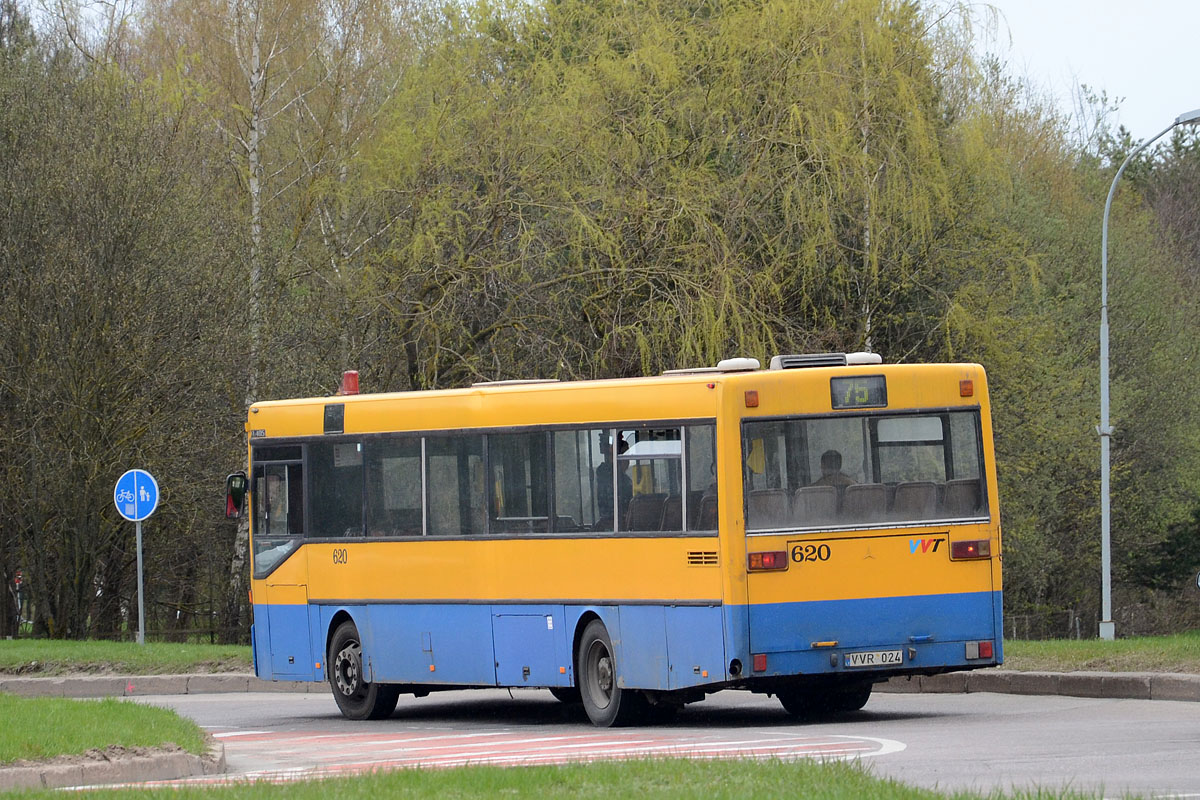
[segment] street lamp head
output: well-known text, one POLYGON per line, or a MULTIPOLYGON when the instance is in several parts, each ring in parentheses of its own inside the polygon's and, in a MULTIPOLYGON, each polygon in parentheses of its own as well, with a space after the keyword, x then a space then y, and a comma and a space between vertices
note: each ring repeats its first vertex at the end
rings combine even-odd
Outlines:
POLYGON ((1174 122, 1175 125, 1190 124, 1195 124, 1200 122, 1200 109, 1196 109, 1179 115, 1174 122))

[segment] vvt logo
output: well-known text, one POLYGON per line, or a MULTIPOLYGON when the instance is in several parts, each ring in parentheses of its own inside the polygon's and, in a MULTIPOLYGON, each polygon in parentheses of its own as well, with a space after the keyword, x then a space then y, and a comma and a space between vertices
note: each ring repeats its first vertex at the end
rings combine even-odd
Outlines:
POLYGON ((923 538, 919 539, 910 539, 910 554, 931 552, 937 552, 938 547, 943 539, 939 538, 923 538))

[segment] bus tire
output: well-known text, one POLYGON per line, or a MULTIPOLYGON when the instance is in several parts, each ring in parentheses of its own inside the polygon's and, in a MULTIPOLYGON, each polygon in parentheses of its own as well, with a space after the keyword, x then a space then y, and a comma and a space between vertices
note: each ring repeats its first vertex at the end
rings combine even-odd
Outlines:
POLYGON ((596 619, 588 623, 581 636, 577 658, 577 675, 582 703, 590 720, 596 727, 609 727, 629 725, 639 721, 647 705, 643 695, 635 690, 623 689, 617 685, 617 664, 610 637, 602 621, 596 619))
POLYGON ((562 702, 568 704, 579 704, 581 701, 581 691, 576 687, 551 687, 549 690, 553 697, 562 702))
POLYGON ((819 716, 827 712, 828 708, 821 697, 811 688, 790 688, 777 691, 776 696, 787 713, 796 718, 805 719, 819 716))
POLYGON ((399 686, 366 682, 363 665, 361 641, 356 627, 352 621, 345 621, 338 626, 332 638, 327 659, 328 677, 336 703, 345 717, 354 720, 374 720, 388 718, 394 711, 398 702, 399 686))
POLYGON ((857 711, 864 707, 870 697, 873 686, 869 681, 864 683, 833 687, 820 687, 812 686, 782 690, 777 693, 778 698, 786 711, 794 717, 804 719, 857 711))
POLYGON ((830 698, 830 709, 835 712, 846 713, 861 710, 866 704, 871 696, 873 684, 868 682, 843 687, 830 698))

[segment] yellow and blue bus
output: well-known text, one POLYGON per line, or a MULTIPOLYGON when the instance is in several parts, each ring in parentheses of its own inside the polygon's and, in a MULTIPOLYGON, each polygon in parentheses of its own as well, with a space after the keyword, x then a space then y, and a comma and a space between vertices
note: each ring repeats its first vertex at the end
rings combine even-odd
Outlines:
POLYGON ((328 681, 342 713, 358 720, 392 715, 399 695, 472 687, 546 687, 564 702, 581 702, 596 726, 634 723, 729 687, 774 695, 797 717, 859 710, 874 684, 895 676, 990 667, 1002 661, 1001 541, 986 373, 977 364, 882 364, 877 354, 775 356, 767 369, 747 357, 651 377, 573 382, 515 381, 448 390, 332 396, 256 403, 247 416, 250 473, 230 476, 229 514, 238 515, 248 493, 252 548, 253 653, 256 674, 268 680, 328 681))

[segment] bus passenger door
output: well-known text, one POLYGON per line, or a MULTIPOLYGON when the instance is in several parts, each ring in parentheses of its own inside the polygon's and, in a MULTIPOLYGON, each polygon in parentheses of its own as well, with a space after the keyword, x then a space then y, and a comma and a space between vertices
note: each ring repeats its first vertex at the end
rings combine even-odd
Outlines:
POLYGON ((302 584, 272 583, 268 581, 266 591, 267 629, 271 664, 270 677, 276 679, 312 679, 316 661, 323 661, 323 657, 313 658, 309 622, 307 586, 302 584))

